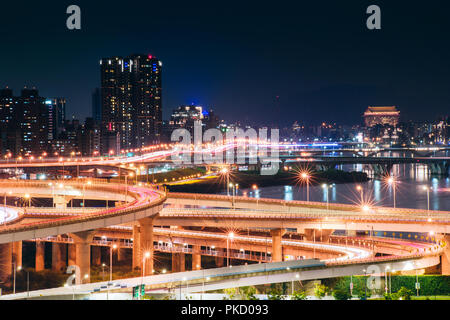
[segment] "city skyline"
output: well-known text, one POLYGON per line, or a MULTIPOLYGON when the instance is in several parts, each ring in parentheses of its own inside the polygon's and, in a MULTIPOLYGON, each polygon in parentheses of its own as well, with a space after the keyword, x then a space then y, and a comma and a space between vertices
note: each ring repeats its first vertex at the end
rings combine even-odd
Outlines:
POLYGON ((444 39, 450 28, 447 16, 448 1, 350 1, 226 1, 153 2, 132 0, 118 4, 107 0, 52 3, 46 0, 32 3, 6 2, 0 9, 0 195, 0 300, 142 300, 167 318, 249 316, 257 318, 287 317, 287 309, 270 300, 290 300, 297 313, 300 305, 293 300, 341 300, 424 300, 450 300, 450 74, 449 43, 444 39), (158 306, 157 300, 179 300, 174 307, 158 306))
POLYGON ((64 27, 64 14, 58 19, 48 19, 45 24, 38 23, 40 14, 55 15, 65 7, 46 3, 28 6, 18 14, 19 6, 7 3, 7 15, 2 15, 4 38, 10 45, 0 53, 2 60, 20 59, 23 63, 3 65, 1 86, 17 89, 36 86, 44 96, 62 96, 67 98, 67 115, 82 119, 91 115, 91 94, 99 85, 98 61, 105 56, 126 56, 136 51, 158 56, 164 64, 165 75, 164 79, 163 118, 168 119, 172 110, 181 105, 194 103, 212 108, 225 119, 232 120, 238 115, 240 119, 260 123, 277 122, 280 126, 292 124, 292 119, 308 122, 332 120, 344 124, 360 123, 362 114, 368 105, 397 105, 402 111, 402 118, 416 120, 423 119, 432 120, 447 114, 449 97, 448 73, 450 66, 444 55, 448 45, 442 42, 437 30, 444 31, 450 29, 444 19, 435 18, 446 11, 433 4, 420 10, 416 7, 404 8, 396 4, 383 4, 383 29, 372 32, 365 28, 365 2, 357 5, 328 4, 324 7, 313 4, 294 5, 288 2, 274 9, 274 16, 267 7, 242 4, 239 12, 233 12, 234 2, 222 10, 206 5, 183 5, 175 12, 165 5, 142 4, 142 12, 132 16, 110 7, 81 1, 79 5, 83 8, 83 28, 77 33, 71 33, 64 27), (26 42, 21 41, 30 31, 21 24, 25 19, 37 25, 34 35, 26 42), (155 12, 151 22, 140 18, 150 8, 155 12), (419 26, 408 22, 419 18, 423 23, 419 26), (25 59, 32 51, 33 59, 25 59), (211 30, 205 31, 204 25, 208 25, 211 30), (229 16, 233 16, 233 23, 229 23, 229 16), (12 16, 20 18, 11 21, 12 16), (50 38, 56 41, 43 41, 50 38))

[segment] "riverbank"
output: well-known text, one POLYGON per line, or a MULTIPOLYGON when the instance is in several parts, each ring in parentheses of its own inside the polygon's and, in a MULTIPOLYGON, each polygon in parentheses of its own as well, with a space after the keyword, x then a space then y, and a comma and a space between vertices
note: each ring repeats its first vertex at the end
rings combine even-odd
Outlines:
MULTIPOLYGON (((235 184, 238 184, 240 189, 252 188, 255 184, 258 187, 265 187, 285 185, 295 186, 300 184, 296 174, 292 172, 281 171, 274 175, 267 176, 261 175, 258 170, 253 172, 232 172, 230 176, 229 181, 235 184)), ((196 180, 192 182, 180 183, 173 185, 166 185, 170 192, 208 193, 219 193, 226 189, 227 178, 223 177, 209 178, 211 179, 196 180)), ((360 172, 349 172, 331 169, 333 170, 311 172, 310 184, 313 185, 325 183, 342 183, 365 182, 369 180, 366 173, 360 172)))

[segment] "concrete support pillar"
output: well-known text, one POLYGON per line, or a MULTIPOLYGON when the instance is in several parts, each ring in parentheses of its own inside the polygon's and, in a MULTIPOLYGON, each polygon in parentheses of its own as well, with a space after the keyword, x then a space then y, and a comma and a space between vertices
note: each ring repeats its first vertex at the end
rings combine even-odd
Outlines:
POLYGON ((154 249, 153 242, 153 219, 149 217, 139 220, 140 228, 140 250, 142 259, 140 259, 142 264, 143 262, 146 252, 150 253, 150 257, 145 259, 145 270, 143 270, 144 276, 148 276, 153 274, 153 263, 154 259, 153 254, 154 249))
POLYGON ((183 248, 183 245, 179 244, 173 244, 174 248, 174 252, 172 254, 172 272, 181 272, 185 271, 185 254, 179 251, 183 248))
POLYGON ((273 229, 271 230, 272 240, 272 262, 278 262, 283 261, 282 245, 281 243, 282 237, 285 233, 285 229, 273 229))
MULTIPOLYGON (((314 241, 314 237, 316 242, 328 242, 331 234, 332 234, 334 230, 328 229, 305 229, 305 236, 306 240, 310 241, 314 241)), ((349 230, 349 235, 350 237, 351 230, 349 230)), ((356 230, 355 233, 356 235, 356 230)))
MULTIPOLYGON (((224 258, 222 257, 217 256, 215 257, 215 261, 216 267, 218 267, 219 268, 224 266, 224 258)), ((218 250, 222 250, 220 249, 215 249, 218 250)))
POLYGON ((142 261, 140 253, 141 253, 140 244, 140 226, 136 224, 136 225, 133 226, 133 251, 132 266, 133 270, 138 267, 138 268, 142 268, 141 261, 142 261))
POLYGON ((172 255, 172 262, 171 269, 172 273, 176 272, 180 272, 180 268, 179 264, 178 253, 173 252, 172 255))
POLYGON ((126 258, 126 253, 125 248, 117 248, 117 261, 119 261, 120 262, 125 260, 126 258))
POLYGON ((45 242, 41 241, 36 241, 36 246, 35 265, 35 271, 40 271, 44 270, 45 266, 45 242))
POLYGON ((84 231, 82 232, 78 232, 69 235, 74 239, 76 254, 76 264, 79 268, 80 272, 80 283, 90 283, 90 245, 92 241, 96 231, 84 231))
POLYGON ((183 253, 173 253, 172 256, 172 272, 184 272, 185 270, 185 254, 183 253))
POLYGON ((74 265, 76 265, 76 249, 75 244, 69 244, 68 247, 68 264, 69 266, 74 265))
POLYGON ((450 235, 446 235, 443 240, 446 244, 446 247, 444 252, 441 257, 441 271, 442 275, 450 275, 450 235))
POLYGON ((22 241, 18 241, 13 243, 13 262, 15 263, 16 267, 21 266, 22 266, 22 241))
POLYGON ((52 270, 60 272, 60 271, 64 271, 64 270, 66 266, 66 251, 65 244, 58 243, 54 242, 53 244, 52 242, 52 270))
POLYGON ((5 281, 12 273, 12 243, 3 243, 5 244, 0 244, 0 280, 5 281))
POLYGON ((201 270, 201 248, 199 245, 195 245, 193 246, 192 263, 192 270, 201 270))
POLYGON ((101 264, 101 247, 99 246, 92 246, 91 251, 92 249, 92 264, 96 266, 100 266, 101 264))

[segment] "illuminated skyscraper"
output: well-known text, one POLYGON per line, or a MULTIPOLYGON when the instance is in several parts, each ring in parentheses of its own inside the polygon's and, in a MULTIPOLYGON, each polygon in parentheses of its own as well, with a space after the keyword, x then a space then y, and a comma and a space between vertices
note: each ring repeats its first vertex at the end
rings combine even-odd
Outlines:
POLYGON ((48 120, 48 139, 51 140, 56 139, 62 131, 64 126, 65 119, 66 99, 64 98, 48 98, 44 101, 47 108, 48 120))
POLYGON ((161 72, 162 62, 150 55, 140 55, 136 54, 125 58, 119 57, 104 58, 100 61, 101 77, 101 96, 102 132, 104 144, 102 154, 112 150, 116 153, 123 149, 135 148, 159 142, 162 126, 161 83, 161 72), (112 135, 118 134, 119 146, 108 146, 112 135))
POLYGON ((32 154, 37 154, 48 150, 48 109, 45 104, 45 98, 39 96, 38 90, 26 88, 22 90, 21 96, 18 98, 17 109, 16 107, 17 114, 16 118, 18 121, 22 134, 22 144, 21 153, 25 155, 32 154))

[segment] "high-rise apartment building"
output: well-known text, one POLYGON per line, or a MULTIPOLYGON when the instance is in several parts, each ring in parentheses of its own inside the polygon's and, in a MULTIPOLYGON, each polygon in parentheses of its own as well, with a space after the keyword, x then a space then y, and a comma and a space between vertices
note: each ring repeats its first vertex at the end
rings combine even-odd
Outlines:
POLYGON ((16 109, 17 113, 16 118, 19 124, 22 135, 22 140, 21 153, 25 155, 34 154, 38 154, 48 150, 48 109, 45 104, 45 98, 39 96, 38 90, 34 88, 30 89, 23 89, 16 105, 16 109))
POLYGON ((150 55, 135 54, 125 58, 117 57, 105 58, 100 61, 101 77, 101 118, 103 140, 110 150, 102 150, 102 154, 111 151, 111 137, 116 136, 119 141, 118 146, 113 152, 117 153, 121 151, 116 149, 124 149, 137 148, 159 142, 162 128, 161 74, 162 64, 158 59, 150 55))
POLYGON ((33 155, 37 156, 44 152, 50 151, 51 147, 51 141, 57 138, 63 129, 65 116, 65 106, 66 102, 65 98, 45 98, 40 96, 38 90, 34 88, 24 88, 21 92, 21 96, 14 96, 12 89, 6 88, 0 90, 0 121, 1 153, 4 154, 8 152, 18 155, 33 155))
POLYGON ((63 130, 65 121, 66 107, 66 102, 65 98, 48 98, 44 101, 47 108, 48 120, 48 139, 51 140, 56 139, 60 135, 63 130))

